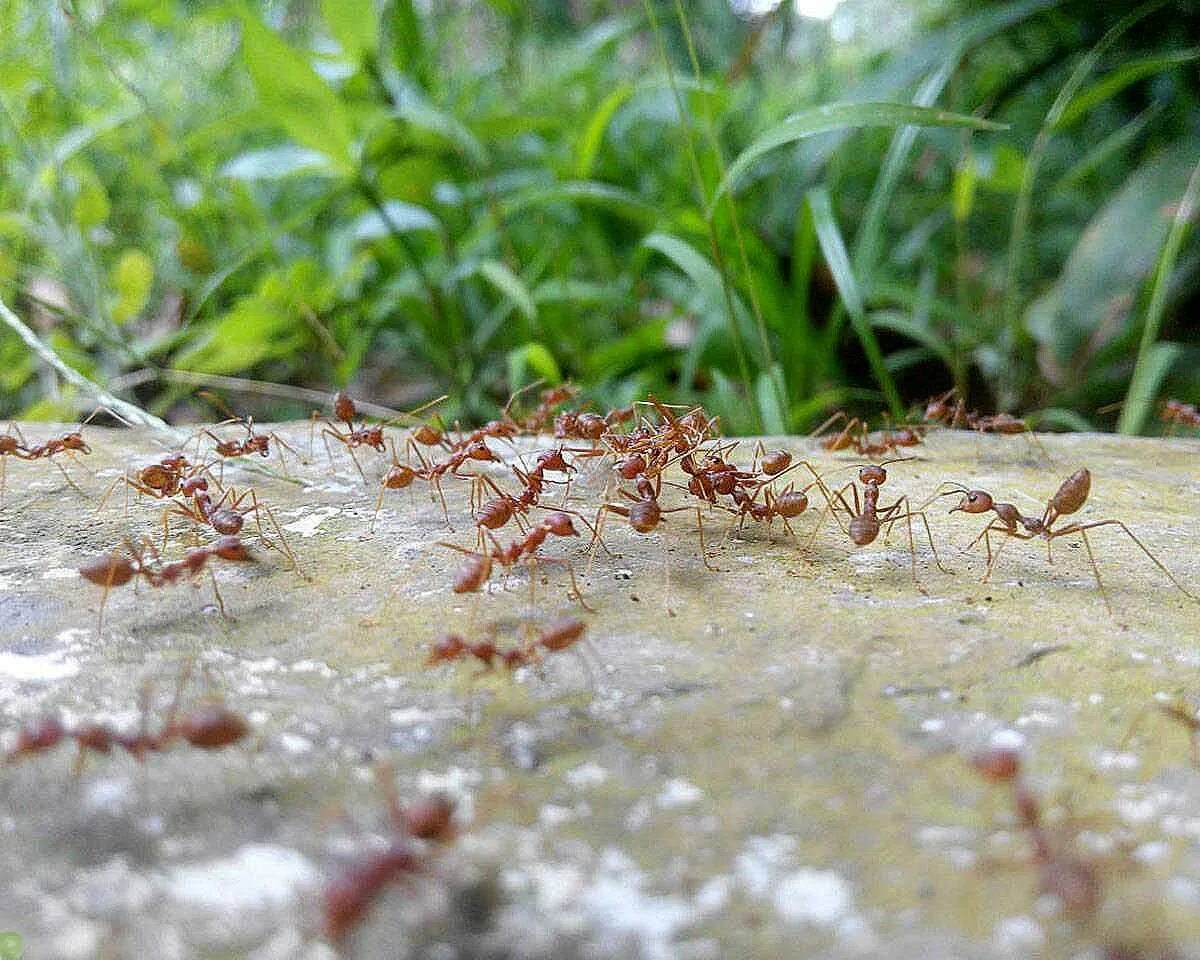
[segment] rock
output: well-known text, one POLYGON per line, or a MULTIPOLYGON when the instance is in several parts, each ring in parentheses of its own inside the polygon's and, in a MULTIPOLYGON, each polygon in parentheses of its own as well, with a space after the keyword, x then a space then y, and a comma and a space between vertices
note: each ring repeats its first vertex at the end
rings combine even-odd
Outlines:
MULTIPOLYGON (((452 532, 423 482, 386 494, 373 532, 369 529, 386 458, 359 453, 369 484, 339 450, 331 465, 319 442, 310 463, 227 462, 223 480, 271 509, 243 531, 256 563, 213 563, 228 621, 221 616, 209 583, 112 588, 98 634, 101 589, 74 574, 79 565, 139 536, 162 537, 162 504, 115 491, 97 515, 99 497, 127 466, 148 464, 164 452, 147 433, 86 428, 94 453, 67 467, 81 495, 48 463, 9 463, 0 517, 0 692, 10 748, 20 724, 45 714, 136 729, 142 685, 153 682, 149 726, 158 729, 184 663, 195 662, 182 703, 217 697, 252 723, 250 743, 218 750, 89 756, 76 780, 70 745, 5 766, 0 774, 0 929, 21 933, 28 956, 145 956, 148 943, 181 958, 231 954, 278 958, 334 956, 320 938, 320 887, 384 845, 391 833, 377 778, 392 775, 401 801, 438 790, 457 800, 457 839, 420 874, 390 885, 344 947, 354 956, 823 956, 1099 956, 1106 949, 1199 958, 1200 774, 1192 765, 1188 729, 1153 707, 1181 695, 1200 704, 1200 604, 1184 596, 1117 526, 1088 533, 1113 612, 1099 594, 1081 538, 1056 539, 1052 566, 1041 541, 1002 541, 989 583, 981 549, 961 552, 987 521, 948 510, 956 497, 934 499, 926 516, 947 573, 937 570, 919 516, 913 527, 919 587, 912 581, 906 524, 857 550, 827 517, 810 545, 822 498, 792 524, 799 539, 705 515, 714 573, 701 562, 693 513, 669 513, 661 534, 637 535, 617 515, 606 518, 603 549, 588 560, 585 540, 548 539, 543 555, 570 560, 593 616, 572 601, 563 564, 495 574, 485 596, 450 591, 464 557, 438 541, 476 548, 466 481, 444 478, 452 532), (1007 790, 973 774, 971 756, 998 743, 1018 750, 1053 843, 1092 864, 1103 886, 1095 921, 1065 921, 1044 898, 1007 790), (512 673, 463 664, 425 667, 430 642, 448 631, 507 644, 567 613, 587 621, 586 642, 512 673), (279 526, 301 566, 266 546, 279 526)), ((918 507, 946 480, 985 489, 1036 517, 1064 477, 1086 464, 1093 489, 1080 520, 1120 518, 1187 589, 1200 593, 1198 442, 1083 435, 1040 437, 1046 453, 1024 439, 941 431, 889 469, 882 503, 905 494, 918 507)), ((608 477, 600 460, 586 460, 570 490, 571 505, 591 521, 608 477)), ((853 462, 786 438, 769 443, 809 457, 834 486, 851 479, 853 462)), ((186 523, 173 517, 166 559, 183 557, 186 523)), ((307 424, 276 427, 298 451, 308 452, 307 424)), ((43 440, 50 427, 23 424, 26 436, 43 440)), ((505 467, 481 468, 505 486, 505 467)), ((664 507, 683 496, 665 487, 664 507)))

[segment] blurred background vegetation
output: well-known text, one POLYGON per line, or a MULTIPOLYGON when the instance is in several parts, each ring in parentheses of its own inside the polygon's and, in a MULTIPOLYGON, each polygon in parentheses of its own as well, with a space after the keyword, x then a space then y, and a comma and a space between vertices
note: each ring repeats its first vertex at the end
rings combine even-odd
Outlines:
MULTIPOLYGON (((1156 399, 1200 400, 1200 247, 1194 230, 1200 179, 1200 3, 1158 1, 1139 6, 1086 0, 624 0, 0 0, 0 296, 70 365, 146 408, 175 419, 217 416, 194 395, 213 386, 237 409, 272 418, 307 415, 316 392, 348 385, 357 395, 402 409, 446 392, 445 416, 485 419, 522 383, 575 378, 596 405, 621 405, 653 391, 678 402, 702 401, 732 432, 807 430, 837 407, 873 415, 957 386, 979 410, 1030 411, 1043 428, 1153 430, 1156 399), (926 105, 966 117, 907 111, 878 103, 926 105), (997 121, 1003 130, 968 126, 967 116, 997 121)), ((72 419, 92 401, 73 396, 12 331, 0 326, 0 416, 72 419)))

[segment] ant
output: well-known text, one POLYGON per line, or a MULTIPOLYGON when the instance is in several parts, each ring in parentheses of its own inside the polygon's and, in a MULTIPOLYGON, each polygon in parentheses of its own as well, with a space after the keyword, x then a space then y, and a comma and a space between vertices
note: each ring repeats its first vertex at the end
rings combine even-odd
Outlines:
POLYGON ((169 531, 169 517, 173 514, 183 516, 198 526, 210 526, 219 535, 237 535, 241 533, 246 515, 253 514, 261 542, 268 549, 276 549, 287 558, 293 570, 299 573, 299 565, 274 515, 266 504, 259 502, 253 488, 248 488, 239 494, 234 487, 225 488, 215 503, 208 492, 208 480, 202 476, 192 476, 182 481, 178 492, 186 499, 182 502, 177 499, 163 512, 163 543, 165 548, 169 531), (277 543, 267 538, 260 522, 264 512, 279 538, 277 543), (240 510, 240 504, 248 497, 251 506, 240 510))
POLYGON ((399 802, 392 779, 389 774, 385 794, 389 822, 393 835, 386 848, 371 854, 326 886, 323 892, 323 924, 326 937, 333 943, 342 942, 362 920, 381 891, 395 879, 423 871, 429 858, 422 842, 444 845, 454 838, 454 804, 446 795, 436 794, 403 807, 399 802))
POLYGON ((0 436, 0 502, 2 502, 6 484, 7 456, 23 461, 48 460, 61 472, 69 485, 78 492, 82 491, 56 457, 62 454, 81 466, 77 454, 91 454, 91 448, 83 437, 82 430, 101 411, 110 412, 103 408, 98 408, 76 429, 50 439, 40 444, 29 445, 15 423, 10 422, 6 433, 0 436))
POLYGON ((278 449, 280 464, 286 474, 286 464, 281 450, 286 449, 298 456, 293 448, 274 432, 267 434, 255 434, 253 417, 243 417, 234 413, 221 397, 207 391, 199 391, 201 395, 229 418, 215 426, 220 427, 229 424, 240 424, 246 429, 247 435, 244 440, 223 440, 208 428, 203 428, 194 435, 198 443, 201 436, 208 436, 214 443, 214 451, 221 460, 257 454, 265 458, 270 456, 270 443, 273 439, 278 449))
POLYGON ((1040 891, 1059 900, 1068 914, 1081 919, 1091 918, 1098 907, 1101 895, 1101 885, 1095 869, 1078 858, 1055 850, 1042 823, 1041 809, 1035 797, 1020 780, 1021 760, 1017 750, 1010 747, 990 747, 973 758, 972 763, 977 773, 990 782, 1011 784, 1015 809, 1019 821, 1029 834, 1033 848, 1033 861, 1038 871, 1040 891))
POLYGON ((584 622, 576 618, 566 617, 554 622, 524 646, 500 650, 491 640, 468 642, 459 634, 447 634, 437 640, 431 647, 429 656, 426 662, 427 666, 456 661, 472 656, 483 664, 485 672, 492 670, 497 659, 509 671, 538 661, 538 647, 548 652, 559 652, 568 649, 581 639, 586 630, 584 622))
POLYGON ((1159 412, 1159 417, 1161 421, 1169 425, 1170 433, 1178 426, 1190 428, 1200 428, 1200 414, 1195 405, 1172 399, 1168 399, 1162 405, 1159 412))
MULTIPOLYGON (((863 485, 861 505, 857 486, 852 479, 830 497, 830 507, 836 516, 837 504, 832 502, 835 497, 849 517, 847 533, 856 547, 867 546, 875 541, 884 525, 890 526, 899 520, 906 519, 907 525, 912 577, 917 588, 922 594, 926 593, 917 576, 915 545, 912 530, 912 518, 919 515, 925 528, 929 544, 938 568, 947 574, 951 572, 942 565, 923 509, 912 509, 908 496, 903 495, 886 507, 879 507, 880 488, 887 480, 886 464, 903 461, 894 460, 860 467, 857 481, 863 485), (850 507, 844 495, 847 489, 853 494, 854 508, 850 507)), ((812 538, 821 527, 819 522, 812 538)))
POLYGON ((853 449, 857 455, 869 458, 884 456, 889 453, 898 453, 901 448, 917 446, 923 442, 923 436, 919 428, 908 426, 901 426, 894 430, 889 427, 883 431, 870 433, 866 422, 857 417, 849 418, 843 410, 833 415, 814 431, 812 436, 819 436, 827 429, 839 421, 845 420, 842 430, 821 440, 822 449, 832 452, 853 449))
POLYGON ((962 492, 962 499, 949 511, 971 514, 995 513, 997 518, 992 520, 967 548, 971 548, 982 539, 987 551, 987 568, 983 581, 989 578, 1000 549, 993 554, 989 534, 994 532, 1020 540, 1044 539, 1047 546, 1047 562, 1052 563, 1052 542, 1057 538, 1078 533, 1082 537, 1096 583, 1110 612, 1112 608, 1104 588, 1086 531, 1097 527, 1118 526, 1142 550, 1177 589, 1190 599, 1197 600, 1121 520, 1110 519, 1085 523, 1077 522, 1055 529, 1054 525, 1060 517, 1076 513, 1087 502, 1091 485, 1091 475, 1088 469, 1080 468, 1063 482, 1048 502, 1041 518, 1023 516, 1013 504, 996 502, 990 493, 982 490, 970 490, 960 484, 953 484, 956 489, 940 495, 962 492))
MULTIPOLYGON (((548 536, 564 537, 579 536, 569 515, 561 511, 552 511, 522 538, 503 548, 489 530, 486 535, 492 540, 493 549, 476 552, 445 541, 438 544, 465 554, 466 559, 453 584, 453 593, 478 592, 491 577, 493 562, 508 570, 522 559, 532 562, 560 563, 566 566, 571 581, 573 598, 585 609, 594 612, 584 599, 568 560, 537 557, 536 552, 548 536)), ((532 592, 535 579, 530 575, 530 587, 532 592)))
POLYGON ((927 401, 924 413, 924 421, 928 424, 938 424, 951 428, 963 427, 981 433, 993 433, 1005 435, 1023 434, 1031 446, 1037 446, 1042 456, 1049 460, 1047 451, 1030 428, 1026 420, 1004 413, 981 415, 974 411, 968 411, 956 387, 927 401))
MULTIPOLYGON (((336 419, 346 426, 342 431, 334 424, 327 420, 317 411, 313 412, 311 419, 313 426, 319 420, 325 424, 321 430, 322 439, 325 446, 327 455, 331 462, 333 458, 329 443, 330 438, 342 444, 350 456, 365 483, 366 477, 354 452, 357 447, 369 447, 380 453, 386 453, 385 441, 382 424, 355 426, 354 422, 359 416, 357 406, 352 398, 343 391, 338 391, 332 398, 333 413, 336 419)), ((310 426, 310 448, 311 446, 311 424, 310 426)))
POLYGON ((122 749, 140 761, 147 752, 163 752, 179 739, 203 750, 217 750, 242 741, 249 734, 249 725, 244 718, 217 702, 201 703, 181 713, 179 709, 183 689, 190 672, 190 665, 181 672, 173 699, 157 732, 148 730, 149 686, 143 689, 140 727, 136 733, 124 734, 103 723, 89 721, 69 728, 56 718, 45 717, 31 721, 22 727, 13 746, 5 755, 5 762, 11 764, 31 755, 48 752, 65 740, 73 740, 78 748, 72 770, 75 776, 81 772, 88 752, 107 756, 115 748, 122 749))
MULTIPOLYGON (((214 558, 232 562, 253 562, 254 558, 237 536, 221 536, 210 545, 189 549, 181 560, 164 564, 153 544, 146 540, 138 544, 125 540, 125 553, 108 553, 85 562, 78 569, 81 576, 92 583, 103 588, 99 611, 98 633, 102 631, 104 611, 110 589, 126 585, 139 576, 152 587, 158 588, 177 583, 185 578, 194 579, 204 571, 209 560, 214 558), (153 555, 156 566, 148 566, 144 560, 146 551, 153 555)), ((209 575, 221 615, 228 618, 215 578, 210 568, 209 575)))

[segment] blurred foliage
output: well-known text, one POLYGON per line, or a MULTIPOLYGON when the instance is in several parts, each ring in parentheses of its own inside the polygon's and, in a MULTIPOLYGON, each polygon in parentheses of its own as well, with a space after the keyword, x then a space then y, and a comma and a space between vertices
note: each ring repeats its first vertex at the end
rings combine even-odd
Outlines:
MULTIPOLYGON (((1141 7, 1070 0, 929 0, 905 5, 849 0, 829 23, 795 16, 790 3, 753 18, 718 0, 640 2, 411 0, 0 0, 0 293, 67 362, 153 410, 186 417, 196 383, 214 375, 321 389, 351 385, 361 396, 403 407, 447 391, 449 417, 486 418, 523 382, 574 377, 598 405, 624 404, 652 390, 680 402, 704 401, 732 432, 806 429, 836 406, 873 414, 957 385, 978 408, 1037 410, 1045 427, 1111 426, 1119 411, 1123 430, 1147 429, 1155 397, 1200 398, 1200 333, 1195 324, 1200 253, 1194 230, 1200 178, 1200 5, 1154 1, 1141 7), (950 113, 999 121, 1001 130, 975 129, 950 113)), ((0 332, 0 414, 61 413, 55 381, 8 331, 0 332)), ((262 415, 303 416, 309 407, 253 384, 230 401, 262 415)))

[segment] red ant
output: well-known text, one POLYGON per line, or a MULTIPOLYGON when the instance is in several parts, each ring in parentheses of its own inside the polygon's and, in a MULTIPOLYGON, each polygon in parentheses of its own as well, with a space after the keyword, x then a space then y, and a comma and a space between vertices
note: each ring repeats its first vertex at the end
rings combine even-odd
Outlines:
POLYGON ((513 670, 537 661, 539 647, 548 652, 559 652, 568 649, 581 639, 586 630, 586 624, 575 618, 566 617, 552 623, 526 645, 501 650, 491 640, 468 642, 459 634, 446 634, 432 645, 426 665, 431 666, 438 664, 458 661, 471 656, 483 663, 484 671, 490 671, 497 660, 507 669, 513 670))
POLYGON ((902 448, 917 446, 923 442, 923 437, 920 429, 912 426, 901 426, 893 430, 889 427, 881 432, 869 433, 866 421, 856 417, 848 418, 846 412, 838 411, 827 420, 811 434, 818 437, 828 428, 840 420, 846 420, 842 430, 821 440, 822 448, 832 452, 853 449, 858 456, 873 458, 897 452, 902 448))
MULTIPOLYGON (((125 540, 125 554, 108 553, 87 561, 78 568, 80 575, 90 582, 104 589, 100 604, 98 633, 102 631, 103 615, 110 588, 125 586, 137 577, 143 578, 152 587, 162 587, 198 577, 210 559, 219 559, 231 562, 251 562, 255 560, 237 536, 222 536, 207 546, 189 549, 181 560, 170 563, 162 563, 158 553, 148 540, 138 544, 125 540), (153 556, 158 566, 149 567, 142 558, 148 550, 153 556)), ((208 570, 221 615, 228 617, 213 574, 208 570)))
POLYGON ((143 693, 141 724, 136 734, 124 734, 102 723, 88 722, 69 728, 56 718, 46 717, 29 722, 19 730, 15 744, 5 755, 5 762, 10 764, 32 755, 47 752, 66 740, 74 740, 78 749, 72 771, 78 776, 88 752, 109 755, 114 747, 126 751, 139 761, 147 752, 162 752, 179 739, 203 750, 216 750, 240 742, 249 734, 249 726, 245 719, 218 703, 202 703, 180 714, 179 707, 183 688, 191 668, 181 672, 174 696, 159 730, 153 733, 147 729, 148 687, 143 693))
MULTIPOLYGON (((490 578, 493 562, 508 570, 522 559, 532 562, 560 563, 566 566, 571 581, 573 596, 585 609, 592 610, 582 596, 569 561, 538 557, 535 553, 548 536, 564 537, 579 536, 569 515, 560 511, 552 511, 538 524, 532 527, 523 539, 513 541, 508 547, 502 547, 490 531, 486 535, 492 540, 493 549, 477 552, 444 541, 439 544, 464 554, 467 558, 455 579, 453 593, 478 592, 490 578)), ((530 586, 532 591, 535 578, 530 574, 530 586)))
POLYGON ((323 895, 323 921, 326 938, 335 943, 342 941, 361 921, 380 892, 395 879, 423 871, 428 860, 427 852, 418 841, 445 844, 454 838, 453 802, 445 796, 438 794, 403 807, 398 801, 390 774, 385 792, 392 837, 386 848, 371 854, 326 886, 323 895))
POLYGON ((849 517, 847 533, 856 547, 867 546, 875 541, 884 525, 890 528, 897 520, 906 519, 913 581, 919 591, 926 593, 917 576, 915 545, 912 530, 912 518, 919 515, 925 528, 929 544, 938 568, 946 573, 951 573, 941 564, 923 508, 913 511, 908 497, 903 495, 886 507, 879 507, 880 488, 887 479, 886 465, 895 461, 864 466, 858 472, 858 482, 863 485, 861 505, 858 489, 853 480, 835 492, 830 499, 830 505, 836 515, 837 504, 832 501, 838 500, 849 517), (850 507, 844 496, 847 489, 853 494, 854 508, 850 507))
POLYGON ((1182 426, 1190 428, 1200 428, 1200 414, 1195 405, 1172 399, 1168 399, 1162 405, 1159 412, 1159 419, 1168 425, 1172 431, 1178 426, 1182 426))
POLYGON ((333 395, 332 405, 335 418, 346 426, 342 431, 335 425, 322 417, 319 412, 314 411, 311 418, 314 425, 319 419, 326 424, 321 428, 321 433, 328 457, 332 463, 332 452, 329 446, 329 439, 332 438, 343 445, 354 463, 365 483, 366 477, 353 450, 358 447, 369 447, 380 453, 386 452, 385 441, 382 424, 355 426, 354 422, 358 417, 357 407, 353 399, 343 391, 339 391, 333 395))
POLYGON ((1060 517, 1073 514, 1083 507, 1090 493, 1091 475, 1087 468, 1081 468, 1066 479, 1048 502, 1041 518, 1023 516, 1013 504, 996 502, 990 494, 982 490, 970 490, 958 484, 953 485, 963 494, 961 501, 949 511, 971 514, 994 513, 998 519, 992 520, 967 548, 971 548, 982 539, 987 551, 987 569, 983 580, 989 578, 1000 548, 993 554, 990 542, 990 533, 995 532, 1020 540, 1044 539, 1047 546, 1047 561, 1052 564, 1052 542, 1057 538, 1078 533, 1083 540, 1097 585, 1110 612, 1111 606, 1102 583, 1086 531, 1097 527, 1118 526, 1142 550, 1177 589, 1190 599, 1196 599, 1121 520, 1112 519, 1082 523, 1077 522, 1055 529, 1054 525, 1060 517))
POLYGON ((1044 447, 1030 428, 1026 420, 1014 417, 1006 412, 992 415, 981 415, 974 411, 968 411, 955 387, 945 393, 927 401, 924 416, 925 423, 933 423, 952 428, 964 427, 982 433, 993 433, 1005 435, 1023 434, 1031 445, 1036 445, 1045 458, 1050 459, 1044 447))
POLYGON ((69 485, 78 492, 83 493, 56 457, 63 454, 79 465, 77 454, 90 454, 91 450, 82 433, 82 427, 88 424, 103 408, 99 408, 80 424, 80 428, 49 439, 41 444, 29 445, 18 427, 11 421, 6 433, 0 436, 0 502, 2 502, 6 483, 7 457, 24 461, 47 460, 61 472, 69 485))
POLYGON ((208 428, 203 428, 195 435, 198 442, 201 436, 208 436, 214 443, 214 451, 222 460, 257 454, 265 458, 270 456, 270 443, 273 439, 278 449, 280 463, 286 474, 286 464, 281 450, 286 449, 296 455, 296 451, 274 432, 267 434, 255 434, 253 417, 245 418, 235 414, 221 398, 207 391, 201 391, 200 395, 204 397, 229 418, 217 425, 240 424, 246 429, 247 435, 243 440, 223 440, 208 428))
POLYGON ((1019 821, 1029 834, 1033 845, 1033 859, 1038 871, 1040 892, 1059 899, 1068 914, 1083 919, 1090 918, 1098 907, 1101 895, 1101 884, 1094 868, 1081 860, 1055 850, 1042 823, 1041 811, 1036 799, 1019 778, 1021 763, 1019 753, 1011 747, 991 747, 973 758, 973 766, 983 778, 992 782, 1012 784, 1014 804, 1019 821))
POLYGON ((246 515, 253 514, 261 542, 268 549, 276 549, 288 559, 293 570, 299 573, 299 565, 279 525, 269 507, 259 502, 253 488, 248 488, 239 495, 233 486, 223 490, 219 499, 214 502, 208 491, 208 480, 201 475, 185 478, 180 484, 179 493, 185 500, 175 500, 163 513, 163 543, 165 547, 169 533, 169 517, 173 514, 183 516, 199 526, 210 526, 217 534, 230 536, 241 534, 246 515), (260 516, 264 512, 279 538, 277 543, 267 538, 262 526, 260 516), (238 509, 247 496, 251 505, 244 509, 238 509))

